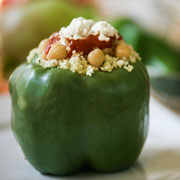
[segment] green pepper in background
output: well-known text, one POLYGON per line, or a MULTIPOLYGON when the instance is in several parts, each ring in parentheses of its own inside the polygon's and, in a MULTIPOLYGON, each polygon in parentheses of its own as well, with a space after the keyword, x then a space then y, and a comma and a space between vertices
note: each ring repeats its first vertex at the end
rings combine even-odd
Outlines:
POLYGON ((113 172, 125 169, 132 165, 138 157, 141 151, 147 135, 148 127, 149 80, 146 69, 142 62, 137 61, 134 65, 134 70, 130 73, 123 69, 116 69, 111 72, 95 72, 93 76, 80 75, 64 69, 56 68, 45 69, 39 65, 26 63, 18 67, 11 76, 9 87, 12 100, 12 128, 16 138, 20 145, 24 153, 25 157, 36 169, 42 173, 61 175, 67 175, 79 171, 83 166, 87 166, 99 172, 113 172))
POLYGON ((167 42, 152 35, 145 34, 141 36, 143 37, 139 43, 139 50, 138 50, 141 54, 143 59, 148 67, 151 78, 151 84, 154 91, 154 94, 159 100, 175 110, 179 111, 180 109, 180 55, 180 51, 169 45, 167 42))
POLYGON ((167 73, 176 71, 180 72, 180 51, 177 50, 168 44, 165 40, 161 39, 156 36, 152 34, 147 32, 134 21, 129 19, 117 19, 112 23, 116 29, 120 32, 127 43, 131 44, 135 50, 139 52, 145 64, 151 66, 155 69, 159 70, 163 73, 167 73))
POLYGON ((2 34, 3 49, 2 50, 3 54, 2 69, 4 77, 8 78, 11 73, 18 65, 24 61, 30 50, 34 47, 36 47, 41 40, 49 36, 54 32, 58 30, 63 26, 68 25, 71 20, 76 17, 81 16, 88 18, 95 19, 97 18, 97 14, 93 8, 89 7, 83 8, 77 7, 64 0, 36 0, 23 5, 14 6, 6 10, 2 20, 1 28, 2 34))
POLYGON ((126 42, 132 45, 136 51, 140 53, 144 63, 147 65, 150 75, 151 81, 151 85, 159 97, 161 101, 169 105, 173 108, 179 111, 180 101, 180 51, 176 49, 167 43, 166 40, 160 38, 152 34, 147 32, 134 21, 129 19, 116 19, 112 24, 117 28, 124 38, 126 42))
POLYGON ((157 37, 150 34, 144 33, 141 37, 137 49, 141 54, 142 58, 143 58, 146 65, 150 66, 159 71, 161 72, 159 73, 166 74, 176 72, 180 72, 180 51, 177 50, 168 44, 165 40, 157 38, 157 37))
POLYGON ((142 33, 142 31, 138 24, 136 23, 132 20, 125 18, 117 19, 112 22, 112 24, 119 32, 123 37, 123 38, 127 43, 132 45, 135 50, 137 50, 138 44, 139 46, 139 41, 141 37, 142 33))

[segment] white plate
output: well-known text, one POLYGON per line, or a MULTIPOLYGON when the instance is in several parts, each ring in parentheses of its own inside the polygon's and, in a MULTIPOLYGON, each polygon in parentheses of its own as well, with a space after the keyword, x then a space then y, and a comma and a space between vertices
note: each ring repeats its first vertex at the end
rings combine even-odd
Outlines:
POLYGON ((46 180, 50 179, 71 180, 84 180, 88 179, 99 180, 163 180, 180 180, 180 116, 174 113, 162 105, 152 98, 151 97, 150 110, 150 126, 148 138, 146 142, 145 146, 136 164, 130 169, 126 171, 112 174, 99 174, 91 172, 85 172, 81 173, 71 176, 65 177, 45 176, 41 174, 33 168, 31 166, 24 158, 23 154, 14 137, 11 130, 10 125, 10 96, 1 96, 0 99, 0 180, 46 180))

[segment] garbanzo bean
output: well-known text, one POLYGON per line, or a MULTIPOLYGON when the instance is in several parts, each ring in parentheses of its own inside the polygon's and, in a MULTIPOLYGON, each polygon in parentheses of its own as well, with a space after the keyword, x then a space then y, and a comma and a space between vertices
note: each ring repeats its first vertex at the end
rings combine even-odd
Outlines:
POLYGON ((120 45, 119 43, 115 49, 115 53, 116 57, 120 58, 125 57, 129 57, 131 55, 131 51, 130 47, 126 44, 125 43, 121 43, 120 45))
POLYGON ((54 59, 58 60, 63 59, 67 57, 67 52, 65 46, 62 45, 58 43, 57 43, 53 45, 49 51, 48 56, 47 54, 47 59, 54 59))
POLYGON ((41 54, 45 49, 47 45, 49 40, 47 39, 45 39, 41 41, 39 45, 39 48, 41 54))
POLYGON ((99 49, 96 49, 94 50, 89 53, 87 58, 89 63, 94 66, 96 67, 100 67, 102 64, 104 60, 104 55, 103 51, 99 49))

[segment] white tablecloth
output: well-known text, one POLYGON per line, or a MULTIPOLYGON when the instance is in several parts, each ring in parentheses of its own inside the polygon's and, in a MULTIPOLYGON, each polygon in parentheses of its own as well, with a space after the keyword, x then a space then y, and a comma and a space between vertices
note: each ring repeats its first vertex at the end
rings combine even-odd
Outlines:
POLYGON ((136 164, 130 169, 126 171, 112 174, 99 174, 92 172, 85 172, 70 176, 65 177, 45 176, 41 174, 37 171, 25 160, 20 148, 16 142, 11 130, 10 125, 10 100, 9 96, 1 96, 0 99, 0 180, 46 180, 50 179, 71 180, 84 180, 88 179, 99 180, 162 180, 180 180, 180 115, 176 114, 152 98, 150 104, 150 126, 148 138, 144 147, 143 151, 140 156, 136 164))

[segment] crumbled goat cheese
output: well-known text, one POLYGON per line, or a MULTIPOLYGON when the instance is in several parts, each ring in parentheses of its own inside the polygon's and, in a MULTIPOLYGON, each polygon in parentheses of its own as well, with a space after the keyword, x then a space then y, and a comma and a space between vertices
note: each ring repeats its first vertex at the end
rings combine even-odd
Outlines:
POLYGON ((90 33, 94 35, 95 35, 99 34, 98 39, 101 41, 109 41, 110 38, 109 37, 115 36, 117 39, 119 36, 117 30, 111 25, 108 23, 104 21, 100 21, 96 23, 92 26, 91 31, 90 33))
POLYGON ((81 17, 73 19, 69 26, 61 28, 60 33, 59 31, 61 38, 63 37, 71 39, 81 39, 87 37, 90 31, 92 26, 95 22, 92 20, 87 20, 81 17))
POLYGON ((61 38, 60 43, 65 46, 67 46, 67 43, 66 38, 71 39, 78 40, 76 39, 81 39, 85 38, 90 35, 98 35, 98 39, 101 41, 109 41, 110 37, 111 37, 115 36, 118 40, 119 35, 117 31, 113 26, 108 23, 104 21, 96 22, 92 20, 88 20, 81 17, 73 19, 69 26, 62 28, 61 29, 59 32, 61 38))

